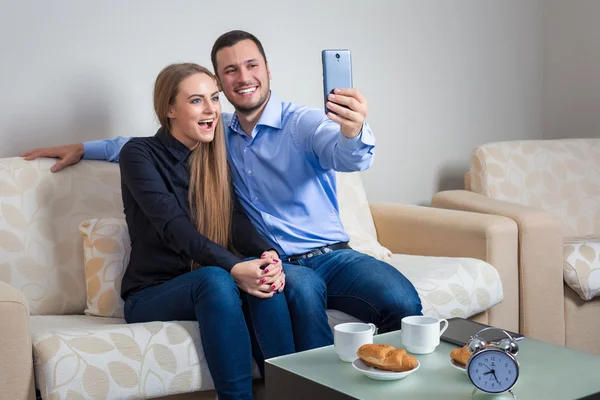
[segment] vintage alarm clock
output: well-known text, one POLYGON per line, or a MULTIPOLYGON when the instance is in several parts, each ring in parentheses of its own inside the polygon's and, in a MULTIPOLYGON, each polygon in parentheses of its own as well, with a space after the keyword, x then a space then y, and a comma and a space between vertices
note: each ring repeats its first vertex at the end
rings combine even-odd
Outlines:
POLYGON ((519 364, 516 358, 519 349, 516 341, 512 336, 502 329, 491 327, 486 327, 478 332, 475 336, 471 337, 467 345, 469 350, 472 354, 469 359, 466 365, 466 371, 470 380, 475 387, 472 394, 473 395, 479 390, 487 393, 496 394, 508 392, 516 399, 516 397, 511 390, 518 380, 519 374, 519 364), (479 336, 483 332, 488 330, 496 330, 504 333, 508 337, 494 342, 487 342, 479 336))

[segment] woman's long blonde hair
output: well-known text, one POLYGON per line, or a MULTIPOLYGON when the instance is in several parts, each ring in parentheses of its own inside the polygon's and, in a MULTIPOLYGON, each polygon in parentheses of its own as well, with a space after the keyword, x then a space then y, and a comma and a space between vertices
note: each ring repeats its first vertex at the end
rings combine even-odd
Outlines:
MULTIPOLYGON (((230 246, 231 237, 232 201, 230 189, 230 180, 223 127, 219 116, 216 122, 214 139, 208 143, 199 143, 193 151, 189 158, 190 178, 188 196, 191 218, 200 233, 214 242, 226 248, 230 246)), ((161 126, 171 132, 171 122, 168 117, 169 107, 174 104, 178 91, 180 82, 192 75, 198 73, 206 74, 216 81, 215 75, 202 66, 192 63, 181 63, 168 65, 160 72, 155 82, 154 95, 154 107, 161 126)), ((200 266, 197 262, 192 262, 192 270, 200 266)))

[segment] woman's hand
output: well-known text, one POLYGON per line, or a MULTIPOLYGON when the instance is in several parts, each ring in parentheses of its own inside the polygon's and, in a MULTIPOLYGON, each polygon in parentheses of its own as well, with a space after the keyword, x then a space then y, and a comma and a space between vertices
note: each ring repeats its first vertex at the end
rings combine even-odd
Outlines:
POLYGON ((277 252, 273 250, 269 250, 262 253, 261 258, 270 262, 272 264, 265 268, 266 276, 270 276, 270 278, 265 280, 265 284, 269 284, 273 290, 278 292, 282 292, 285 286, 285 274, 283 270, 281 261, 277 252), (273 275, 271 273, 271 268, 276 267, 280 268, 279 274, 273 275))
POLYGON ((283 288, 282 279, 284 275, 282 272, 281 262, 277 259, 278 262, 274 262, 269 255, 264 258, 241 262, 233 266, 230 273, 239 288, 243 291, 254 296, 261 298, 267 298, 271 297, 276 293, 277 285, 283 288), (265 266, 264 270, 260 267, 265 266))

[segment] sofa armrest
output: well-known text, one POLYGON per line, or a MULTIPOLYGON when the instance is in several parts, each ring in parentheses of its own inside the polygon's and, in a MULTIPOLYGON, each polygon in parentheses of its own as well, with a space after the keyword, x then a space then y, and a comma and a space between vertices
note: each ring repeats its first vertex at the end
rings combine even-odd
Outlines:
POLYGON ((395 253, 431 256, 460 257, 476 258, 487 262, 496 268, 501 278, 504 297, 502 302, 489 310, 489 324, 513 331, 518 330, 519 321, 517 247, 517 227, 514 221, 504 217, 410 205, 377 203, 370 205, 379 241, 383 245, 395 253))
POLYGON ((537 339, 561 345, 565 345, 565 327, 563 273, 563 234, 561 221, 551 213, 518 204, 490 198, 470 191, 456 190, 437 193, 432 200, 432 206, 446 209, 461 210, 508 217, 517 223, 519 235, 520 331, 527 336, 537 339))
POLYGON ((34 374, 32 352, 32 344, 29 323, 29 307, 25 295, 17 289, 0 280, 0 318, 3 322, 0 326, 0 399, 35 399, 34 374))

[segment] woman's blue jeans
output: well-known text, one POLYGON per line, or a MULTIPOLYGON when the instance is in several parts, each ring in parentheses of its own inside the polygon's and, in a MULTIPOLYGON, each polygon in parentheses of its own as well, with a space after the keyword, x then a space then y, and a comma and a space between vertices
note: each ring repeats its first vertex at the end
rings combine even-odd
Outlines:
POLYGON ((198 320, 201 340, 208 366, 220 399, 252 399, 252 380, 251 376, 253 355, 264 377, 264 359, 295 352, 290 316, 284 293, 279 293, 268 299, 261 299, 240 291, 228 271, 218 267, 203 267, 158 285, 145 288, 129 296, 125 303, 125 318, 128 323, 137 323, 155 321, 198 320))

